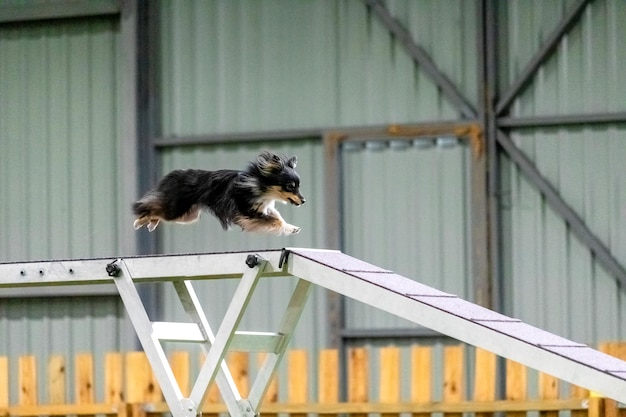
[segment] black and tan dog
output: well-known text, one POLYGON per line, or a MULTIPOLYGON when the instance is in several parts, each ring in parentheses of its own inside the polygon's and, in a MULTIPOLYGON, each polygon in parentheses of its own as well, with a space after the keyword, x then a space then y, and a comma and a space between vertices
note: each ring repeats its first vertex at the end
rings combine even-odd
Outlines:
POLYGON ((265 151, 260 154, 255 161, 250 162, 246 170, 222 170, 210 171, 195 169, 175 170, 166 175, 155 188, 147 193, 132 206, 135 216, 134 226, 136 230, 147 224, 148 231, 153 231, 161 220, 182 223, 191 223, 198 220, 202 210, 207 210, 216 216, 225 230, 233 224, 240 226, 244 231, 286 235, 299 233, 301 229, 286 222, 274 206, 276 201, 300 206, 306 202, 299 190, 300 179, 295 170, 297 157, 288 158, 265 151))

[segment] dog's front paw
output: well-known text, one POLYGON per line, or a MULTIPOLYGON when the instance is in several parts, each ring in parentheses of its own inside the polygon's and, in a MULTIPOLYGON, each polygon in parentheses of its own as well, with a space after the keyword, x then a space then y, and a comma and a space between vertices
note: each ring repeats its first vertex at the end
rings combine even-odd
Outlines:
POLYGON ((301 230, 301 228, 290 224, 286 224, 283 229, 285 235, 298 234, 301 230))

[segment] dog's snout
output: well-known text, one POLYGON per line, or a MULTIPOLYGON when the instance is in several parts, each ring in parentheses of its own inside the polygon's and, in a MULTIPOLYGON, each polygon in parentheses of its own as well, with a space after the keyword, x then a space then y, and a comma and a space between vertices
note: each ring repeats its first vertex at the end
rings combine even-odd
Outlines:
POLYGON ((306 200, 305 198, 301 196, 300 198, 301 200, 301 204, 303 204, 307 201, 306 200))

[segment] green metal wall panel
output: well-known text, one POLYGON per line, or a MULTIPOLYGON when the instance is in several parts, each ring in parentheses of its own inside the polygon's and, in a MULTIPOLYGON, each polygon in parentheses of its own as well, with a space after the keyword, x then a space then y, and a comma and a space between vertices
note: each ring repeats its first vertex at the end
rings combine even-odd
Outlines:
MULTIPOLYGON (((596 263, 590 253, 569 230, 563 220, 548 206, 533 186, 505 159, 503 178, 504 216, 505 307, 508 313, 559 334, 587 343, 625 338, 624 289, 596 263)), ((593 1, 587 6, 579 21, 560 42, 553 55, 541 66, 529 85, 513 103, 510 115, 519 117, 618 112, 626 110, 626 83, 622 74, 626 56, 622 43, 625 38, 626 3, 618 0, 593 1)), ((511 135, 515 142, 534 162, 542 173, 621 263, 626 265, 626 236, 623 231, 626 208, 624 189, 625 174, 623 162, 626 150, 623 124, 603 127, 525 129, 513 131, 511 135)), ((571 1, 512 1, 498 4, 506 24, 500 25, 500 60, 499 67, 503 90, 517 78, 526 64, 575 2, 571 1)))
MULTIPOLYGON (((127 110, 120 94, 124 85, 123 65, 121 61, 120 28, 117 17, 7 24, 0 26, 0 196, 0 261, 36 260, 134 254, 134 237, 128 201, 123 199, 135 182, 133 170, 125 172, 120 160, 123 153, 136 145, 121 136, 120 115, 127 110)), ((24 299, 31 291, 2 292, 0 300, 0 355, 9 355, 12 375, 16 375, 17 355, 29 354, 38 356, 39 375, 46 375, 46 360, 50 354, 64 354, 68 360, 68 375, 71 375, 73 355, 79 352, 94 352, 98 369, 102 369, 104 352, 134 348, 134 341, 118 296, 44 297, 50 288, 36 289, 38 296, 24 299)), ((17 402, 17 392, 11 392, 12 400, 17 402)), ((104 392, 98 392, 98 398, 104 398, 104 392)), ((67 391, 73 392, 71 380, 67 391)), ((42 401, 46 390, 41 390, 42 401)))
MULTIPOLYGON (((458 114, 422 70, 414 64, 400 44, 361 1, 348 0, 335 2, 270 0, 259 2, 224 2, 206 1, 186 2, 164 1, 160 2, 162 50, 161 72, 163 136, 230 132, 264 131, 284 129, 363 125, 457 119, 458 114)), ((461 83, 461 88, 472 102, 476 101, 476 54, 472 44, 475 40, 475 2, 430 1, 392 2, 390 6, 419 42, 423 41, 428 53, 439 63, 450 78, 461 83), (443 26, 433 15, 447 22, 443 26)))
MULTIPOLYGON (((626 337, 626 326, 624 306, 626 295, 614 278, 606 273, 589 252, 568 229, 563 220, 549 208, 534 187, 528 183, 516 167, 507 163, 504 195, 508 196, 505 207, 505 220, 510 238, 506 240, 507 284, 505 302, 509 313, 561 335, 589 343, 626 337)), ((539 131, 524 131, 514 135, 515 142, 530 156, 541 171, 560 192, 562 196, 579 214, 588 226, 607 246, 619 262, 626 263, 626 230, 624 214, 626 210, 626 172, 623 162, 626 155, 626 143, 623 139, 626 126, 608 128, 554 129, 539 131)))
MULTIPOLYGON (((556 51, 539 70, 529 86, 513 104, 511 114, 515 116, 543 116, 557 114, 574 114, 624 111, 626 107, 624 96, 626 89, 626 81, 623 75, 623 69, 626 64, 626 53, 622 44, 626 36, 626 28, 623 24, 626 19, 626 4, 620 0, 593 1, 586 8, 580 21, 563 39, 556 51)), ((523 1, 502 2, 507 25, 501 25, 502 52, 501 77, 503 89, 515 80, 526 64, 564 15, 572 6, 572 1, 523 1)))
MULTIPOLYGON (((344 240, 346 253, 412 278, 427 285, 470 299, 472 295, 471 274, 469 270, 468 209, 469 149, 460 143, 449 147, 435 146, 435 140, 418 139, 413 146, 411 141, 395 142, 373 141, 355 149, 352 144, 345 145, 342 153, 344 240)), ((382 313, 355 302, 348 302, 346 309, 346 328, 394 328, 414 326, 400 319, 382 313)))
POLYGON ((3 196, 0 206, 3 214, 0 224, 0 261, 113 255, 132 247, 120 245, 133 236, 124 221, 129 221, 128 202, 121 199, 123 186, 127 181, 120 169, 119 158, 123 150, 123 139, 119 135, 118 112, 122 111, 119 95, 118 25, 115 19, 93 19, 83 22, 6 26, 0 29, 0 98, 0 140, 2 151, 0 157, 0 191, 3 196))

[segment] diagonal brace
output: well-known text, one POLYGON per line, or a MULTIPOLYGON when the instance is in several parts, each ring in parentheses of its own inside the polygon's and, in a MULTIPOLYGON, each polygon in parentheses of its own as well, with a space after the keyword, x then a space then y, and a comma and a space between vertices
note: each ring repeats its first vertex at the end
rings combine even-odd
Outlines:
POLYGON ((598 262, 617 280, 622 287, 626 287, 626 271, 619 261, 611 254, 609 249, 604 244, 588 227, 583 220, 560 195, 554 187, 539 171, 535 165, 515 144, 504 132, 498 130, 497 135, 498 144, 505 150, 511 159, 520 169, 523 174, 535 185, 545 198, 547 203, 560 215, 569 226, 572 231, 589 249, 595 257, 598 262))
POLYGON ((544 43, 539 50, 530 60, 519 76, 507 90, 502 94, 502 98, 498 101, 495 111, 496 115, 502 115, 522 91, 529 85, 537 71, 554 52, 563 38, 577 23, 581 17, 587 6, 592 0, 579 0, 569 11, 553 31, 549 35, 544 43))
MULTIPOLYGON (((201 344, 203 352, 206 356, 215 340, 214 334, 204 312, 202 307, 190 281, 175 281, 173 284, 177 294, 185 311, 199 328, 204 338, 205 342, 201 344)), ((215 378, 220 392, 225 404, 229 409, 234 408, 241 398, 231 373, 225 361, 223 359, 220 364, 220 368, 215 378)))
MULTIPOLYGON (((261 276, 269 262, 259 258, 258 265, 244 273, 227 310, 210 349, 200 370, 191 392, 190 399, 192 403, 196 405, 197 409, 201 410, 209 385, 215 378, 219 367, 222 363, 237 328, 243 316, 261 276)), ((251 409, 246 400, 242 400, 238 392, 235 394, 239 399, 236 404, 227 404, 231 416, 251 416, 256 414, 256 410, 251 409)), ((235 386, 231 387, 236 390, 235 386)))
POLYGON ((366 5, 376 14, 382 23, 395 38, 402 44, 412 60, 431 78, 444 95, 456 108, 466 118, 471 119, 476 118, 477 113, 472 104, 463 95, 449 77, 440 70, 425 50, 417 44, 408 30, 395 18, 390 13, 383 1, 379 0, 363 0, 366 5))
POLYGON ((268 353, 251 388, 249 396, 249 402, 254 409, 258 409, 265 394, 269 386, 270 381, 282 359, 304 309, 309 296, 311 292, 312 284, 307 280, 299 279, 288 304, 278 329, 278 333, 285 337, 275 352, 268 353))

